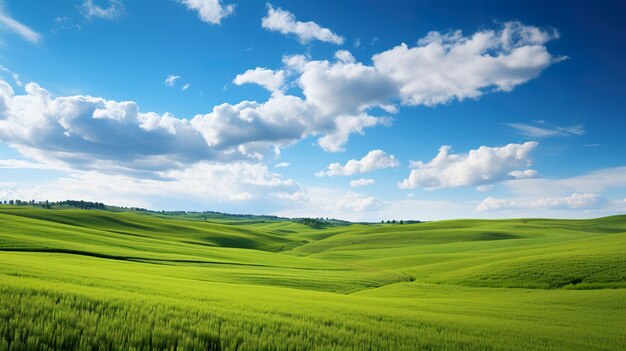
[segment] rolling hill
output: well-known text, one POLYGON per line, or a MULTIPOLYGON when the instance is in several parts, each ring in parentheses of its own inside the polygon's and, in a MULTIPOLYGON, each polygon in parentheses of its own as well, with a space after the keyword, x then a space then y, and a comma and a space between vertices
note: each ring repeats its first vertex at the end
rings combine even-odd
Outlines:
POLYGON ((0 206, 0 350, 37 349, 309 350, 551 350, 555 349, 622 350, 626 342, 626 216, 581 220, 522 219, 500 220, 456 220, 409 224, 363 224, 315 226, 277 218, 174 216, 135 212, 0 206))

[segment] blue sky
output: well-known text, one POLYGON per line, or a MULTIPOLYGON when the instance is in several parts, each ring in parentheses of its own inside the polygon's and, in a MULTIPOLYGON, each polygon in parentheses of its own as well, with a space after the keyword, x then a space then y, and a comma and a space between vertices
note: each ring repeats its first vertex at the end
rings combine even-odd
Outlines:
POLYGON ((273 1, 161 0, 149 3, 135 0, 3 1, 0 15, 0 199, 81 199, 156 209, 210 210, 293 216, 336 217, 353 220, 532 217, 591 217, 626 212, 626 70, 623 63, 626 59, 626 5, 616 0, 595 4, 582 1, 471 2, 399 1, 273 1))

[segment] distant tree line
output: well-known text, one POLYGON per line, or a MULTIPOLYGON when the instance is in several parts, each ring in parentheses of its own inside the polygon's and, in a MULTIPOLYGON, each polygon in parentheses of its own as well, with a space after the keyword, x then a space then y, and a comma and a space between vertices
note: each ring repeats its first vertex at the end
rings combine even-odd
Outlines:
POLYGON ((42 201, 38 201, 34 200, 26 201, 18 199, 12 199, 10 200, 5 200, 0 202, 5 205, 24 206, 32 206, 45 208, 49 209, 53 207, 73 207, 83 209, 106 209, 106 206, 102 203, 98 202, 94 202, 79 200, 69 200, 52 202, 47 200, 42 201))
POLYGON ((13 199, 9 200, 0 201, 0 204, 15 206, 24 206, 39 207, 48 209, 62 207, 70 207, 82 209, 97 209, 101 210, 110 209, 120 209, 136 211, 148 211, 148 209, 136 207, 118 207, 108 206, 101 202, 96 202, 80 200, 49 201, 49 200, 40 201, 32 200, 26 201, 18 199, 13 199))
POLYGON ((398 220, 400 221, 394 220, 381 220, 382 225, 383 224, 387 223, 388 224, 409 224, 424 223, 424 221, 414 220, 398 220))
MULTIPOLYGON (((10 200, 0 200, 0 205, 23 206, 39 207, 48 209, 70 207, 70 208, 107 210, 118 211, 135 211, 174 216, 192 216, 207 220, 211 218, 229 217, 234 218, 260 220, 280 220, 296 222, 314 228, 323 228, 327 227, 349 225, 351 222, 329 217, 319 217, 313 218, 309 217, 295 218, 290 218, 271 215, 236 214, 214 211, 188 211, 176 210, 170 211, 160 210, 149 210, 145 208, 137 207, 127 207, 106 205, 101 202, 83 201, 85 200, 44 201, 12 199, 10 200)), ((424 223, 424 221, 414 220, 382 220, 381 224, 407 224, 424 223)), ((364 225, 372 222, 363 222, 364 225)))
POLYGON ((295 218, 291 221, 298 223, 314 228, 321 228, 333 226, 338 226, 350 224, 350 222, 345 221, 332 218, 326 218, 321 217, 317 218, 295 218))

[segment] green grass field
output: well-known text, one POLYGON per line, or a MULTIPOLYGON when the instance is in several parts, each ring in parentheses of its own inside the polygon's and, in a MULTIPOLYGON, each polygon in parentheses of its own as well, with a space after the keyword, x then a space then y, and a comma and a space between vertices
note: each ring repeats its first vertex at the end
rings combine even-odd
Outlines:
POLYGON ((0 350, 94 349, 149 350, 626 350, 626 215, 588 220, 457 220, 412 224, 358 224, 317 229, 293 222, 277 220, 258 221, 214 218, 207 219, 95 210, 49 210, 26 207, 0 206, 0 350))

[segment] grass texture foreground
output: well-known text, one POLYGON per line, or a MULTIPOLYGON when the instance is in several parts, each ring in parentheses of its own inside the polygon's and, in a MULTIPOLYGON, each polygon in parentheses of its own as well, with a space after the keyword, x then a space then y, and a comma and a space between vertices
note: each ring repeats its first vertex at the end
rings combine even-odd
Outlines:
POLYGON ((0 206, 0 350, 453 350, 622 350, 626 348, 626 215, 587 220, 516 219, 508 220, 457 220, 412 224, 359 224, 314 228, 296 222, 268 219, 204 218, 93 210, 69 210, 0 206))

